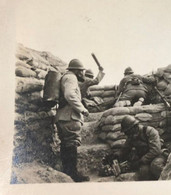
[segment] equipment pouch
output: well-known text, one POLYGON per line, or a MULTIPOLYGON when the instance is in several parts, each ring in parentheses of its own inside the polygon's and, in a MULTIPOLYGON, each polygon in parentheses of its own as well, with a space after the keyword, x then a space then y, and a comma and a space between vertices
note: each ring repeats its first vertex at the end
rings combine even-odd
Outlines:
POLYGON ((141 81, 137 78, 132 78, 131 83, 133 85, 140 85, 141 81))

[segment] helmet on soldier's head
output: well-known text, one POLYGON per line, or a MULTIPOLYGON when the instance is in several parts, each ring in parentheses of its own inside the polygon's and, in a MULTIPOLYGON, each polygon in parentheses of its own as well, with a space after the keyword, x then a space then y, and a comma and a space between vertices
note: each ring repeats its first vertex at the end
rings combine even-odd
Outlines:
POLYGON ((126 116, 122 119, 121 126, 121 132, 125 132, 123 133, 127 132, 132 129, 135 125, 139 123, 140 122, 133 117, 133 116, 128 115, 126 116))
POLYGON ((87 69, 85 73, 85 76, 92 77, 93 79, 94 76, 93 71, 91 69, 87 69))
POLYGON ((74 60, 71 60, 67 69, 70 70, 85 70, 85 68, 84 68, 82 63, 77 59, 72 59, 74 60))
POLYGON ((125 75, 133 74, 134 73, 131 67, 127 67, 124 72, 124 76, 125 75))

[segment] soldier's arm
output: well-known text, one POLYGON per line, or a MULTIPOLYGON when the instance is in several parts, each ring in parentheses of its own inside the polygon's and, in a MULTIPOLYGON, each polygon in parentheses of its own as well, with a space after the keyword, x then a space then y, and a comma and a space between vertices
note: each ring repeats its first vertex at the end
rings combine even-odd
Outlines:
POLYGON ((103 71, 99 70, 98 74, 95 79, 88 79, 87 77, 86 81, 88 86, 90 87, 90 86, 99 84, 103 78, 104 78, 105 74, 103 71))
POLYGON ((82 103, 77 91, 79 87, 78 86, 78 82, 75 76, 74 75, 70 75, 70 77, 67 77, 67 75, 64 79, 63 77, 62 84, 63 89, 64 93, 64 96, 66 100, 71 106, 73 109, 79 113, 81 113, 85 111, 86 110, 82 103))
POLYGON ((118 88, 118 95, 122 92, 124 91, 125 83, 127 83, 127 79, 125 78, 123 78, 120 82, 118 88))
POLYGON ((141 162, 145 164, 146 164, 150 163, 153 159, 161 153, 161 148, 160 137, 157 130, 151 127, 148 127, 146 131, 147 139, 148 137, 149 151, 141 158, 141 162))
POLYGON ((125 143, 123 147, 123 148, 120 149, 119 154, 119 159, 122 160, 127 160, 127 158, 129 154, 130 153, 132 148, 131 139, 127 138, 125 143))

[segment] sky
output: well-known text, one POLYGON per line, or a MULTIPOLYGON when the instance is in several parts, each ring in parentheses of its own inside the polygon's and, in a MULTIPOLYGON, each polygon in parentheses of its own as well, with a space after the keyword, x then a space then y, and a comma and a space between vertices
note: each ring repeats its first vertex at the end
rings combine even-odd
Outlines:
POLYGON ((97 66, 91 55, 93 51, 103 67, 106 74, 100 85, 118 84, 122 77, 126 67, 131 66, 135 73, 140 74, 145 74, 156 70, 160 67, 166 66, 171 63, 171 0, 28 0, 16 0, 15 8, 16 14, 15 18, 16 22, 16 42, 21 43, 27 47, 41 51, 48 51, 68 63, 72 58, 78 58, 84 65, 87 69, 90 68, 97 74, 97 66))

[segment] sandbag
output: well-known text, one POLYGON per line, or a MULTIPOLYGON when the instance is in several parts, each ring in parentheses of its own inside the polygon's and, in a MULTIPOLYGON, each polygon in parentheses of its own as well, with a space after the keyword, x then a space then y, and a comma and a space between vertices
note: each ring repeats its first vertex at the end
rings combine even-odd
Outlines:
POLYGON ((118 107, 116 108, 121 107, 127 107, 131 106, 131 101, 127 100, 123 100, 116 102, 113 107, 118 107))
POLYGON ((25 62, 21 60, 19 60, 15 63, 16 67, 20 66, 18 67, 24 67, 29 69, 33 68, 25 62))
POLYGON ((161 117, 167 118, 165 117, 171 117, 171 111, 162 111, 161 113, 161 117))
POLYGON ((41 52, 40 55, 45 58, 54 69, 60 71, 60 72, 64 72, 66 69, 68 65, 59 58, 55 56, 49 52, 41 52))
POLYGON ((135 117, 136 118, 141 121, 151 121, 153 117, 152 116, 151 114, 145 113, 138 113, 140 114, 136 114, 135 117))
POLYGON ((90 86, 89 89, 91 91, 97 91, 102 90, 106 91, 109 90, 113 90, 114 89, 114 85, 103 86, 95 85, 94 86, 90 86))
POLYGON ((143 112, 143 107, 142 106, 139 106, 135 107, 128 107, 130 114, 134 114, 133 115, 143 112))
POLYGON ((41 79, 45 79, 46 75, 47 75, 47 71, 45 71, 40 69, 36 69, 35 71, 37 75, 37 78, 41 79))
POLYGON ((34 60, 40 64, 43 64, 47 66, 48 67, 50 65, 48 61, 43 57, 39 54, 42 52, 34 51, 31 53, 33 60, 34 60))
POLYGON ((122 139, 126 139, 126 135, 125 137, 124 133, 122 133, 119 131, 115 132, 109 132, 106 137, 106 139, 113 140, 113 141, 122 139))
POLYGON ((165 67, 163 68, 158 68, 155 75, 159 77, 160 79, 162 77, 164 73, 165 67))
POLYGON ((165 108, 164 104, 155 104, 153 105, 148 105, 142 106, 143 112, 146 112, 152 114, 150 113, 155 113, 160 112, 164 110, 165 110, 165 108))
POLYGON ((27 51, 23 46, 22 49, 20 45, 18 48, 17 46, 16 57, 21 60, 25 60, 32 59, 32 57, 29 51, 27 51))
POLYGON ((15 93, 15 104, 27 104, 28 103, 27 96, 18 94, 19 93, 15 93))
POLYGON ((169 65, 165 68, 164 72, 170 73, 171 75, 171 64, 169 65))
POLYGON ((113 125, 120 123, 122 120, 126 115, 117 116, 109 115, 105 120, 104 124, 107 125, 107 124, 110 125, 108 124, 113 125))
POLYGON ((121 130, 121 124, 116 124, 114 125, 106 125, 102 126, 101 130, 104 131, 109 131, 116 132, 121 130))
POLYGON ((35 78, 20 77, 16 77, 16 89, 15 89, 17 93, 31 93, 37 91, 41 91, 43 89, 43 85, 44 81, 43 80, 39 80, 35 78))
POLYGON ((94 97, 98 96, 102 97, 102 95, 104 92, 104 90, 101 90, 97 91, 89 91, 89 95, 92 97, 94 97))
POLYGON ((112 116, 119 115, 125 115, 130 114, 130 112, 129 108, 123 107, 120 107, 116 108, 112 108, 104 112, 103 116, 106 117, 110 115, 114 115, 112 116))
POLYGON ((42 63, 35 59, 32 60, 27 63, 33 67, 33 68, 38 69, 36 68, 41 69, 47 71, 49 67, 45 64, 42 63))
POLYGON ((116 93, 114 90, 106 90, 108 91, 104 91, 102 95, 102 97, 110 97, 110 96, 114 97, 116 93))
POLYGON ((142 122, 142 121, 139 123, 145 126, 150 126, 155 128, 159 128, 160 126, 160 122, 163 120, 159 121, 156 121, 158 122, 154 121, 146 122, 147 121, 143 122, 145 121, 142 122))
POLYGON ((22 66, 18 66, 15 70, 15 72, 16 76, 25 77, 36 77, 37 73, 36 75, 36 72, 35 72, 30 69, 26 68, 22 66))
POLYGON ((168 82, 167 81, 163 79, 164 80, 159 81, 157 84, 157 88, 159 91, 163 91, 167 88, 168 82))
POLYGON ((164 92, 164 95, 167 96, 171 95, 171 83, 167 85, 167 87, 164 92))
POLYGON ((51 66, 47 69, 50 71, 58 71, 58 70, 51 66))
POLYGON ((165 80, 167 80, 170 84, 171 82, 171 73, 165 72, 164 72, 163 76, 165 80))

